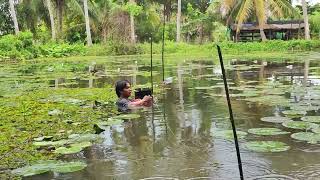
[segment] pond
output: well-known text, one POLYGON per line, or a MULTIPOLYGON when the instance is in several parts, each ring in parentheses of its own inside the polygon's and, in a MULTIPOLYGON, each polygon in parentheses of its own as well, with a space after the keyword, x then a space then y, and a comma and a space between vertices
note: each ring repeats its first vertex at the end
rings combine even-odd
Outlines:
MULTIPOLYGON (((155 106, 139 110, 133 113, 141 115, 132 120, 104 124, 102 132, 98 135, 101 139, 78 152, 65 155, 51 156, 63 161, 80 161, 86 163, 86 167, 71 173, 61 173, 52 171, 28 177, 30 179, 239 179, 238 165, 231 128, 220 66, 217 62, 206 59, 171 62, 166 65, 165 77, 173 77, 173 83, 165 86, 160 84, 162 78, 160 62, 156 60, 154 69, 155 95, 155 106)), ((303 61, 281 60, 228 60, 226 67, 233 111, 238 132, 244 175, 246 179, 317 179, 320 175, 320 138, 318 125, 320 121, 320 54, 315 54, 305 57, 303 61)), ((39 106, 33 104, 24 108, 42 108, 58 101, 71 104, 70 107, 55 106, 57 110, 48 108, 42 112, 49 119, 60 113, 65 113, 52 121, 65 122, 65 125, 40 127, 47 128, 27 138, 29 145, 33 142, 32 138, 44 135, 53 135, 55 140, 65 138, 67 134, 78 133, 93 132, 93 125, 116 115, 114 104, 114 94, 105 97, 104 93, 113 92, 111 86, 117 79, 129 79, 135 87, 143 86, 150 87, 149 63, 148 59, 140 60, 138 56, 112 61, 107 61, 103 59, 82 61, 67 61, 51 63, 36 63, 24 65, 18 64, 2 64, 0 76, 2 107, 19 106, 5 99, 16 98, 39 89, 46 90, 45 99, 42 92, 37 92, 37 96, 32 98, 50 101, 39 106), (90 102, 103 100, 107 101, 105 108, 87 107, 90 103, 82 98, 88 98, 90 102), (72 124, 79 128, 68 129, 72 124), (91 110, 79 111, 79 108, 91 110), (68 94, 68 98, 61 95, 68 94), (57 133, 64 134, 57 137, 57 133)), ((34 113, 29 115, 27 110, 22 109, 19 116, 27 125, 30 118, 33 122, 44 117, 34 113)), ((3 121, 0 127, 2 139, 9 135, 2 131, 10 129, 13 134, 14 122, 3 121)), ((50 156, 54 153, 47 150, 39 150, 26 146, 26 152, 40 151, 33 156, 50 156)), ((6 112, 6 116, 0 116, 2 121, 16 114, 6 112)), ((18 130, 27 133, 29 126, 23 128, 18 130)), ((26 164, 21 156, 19 167, 26 164)), ((6 155, 6 150, 2 150, 1 154, 6 155)), ((17 145, 23 142, 12 142, 17 145)), ((50 121, 40 121, 44 123, 50 123, 50 121)), ((32 158, 27 162, 35 162, 32 158)))

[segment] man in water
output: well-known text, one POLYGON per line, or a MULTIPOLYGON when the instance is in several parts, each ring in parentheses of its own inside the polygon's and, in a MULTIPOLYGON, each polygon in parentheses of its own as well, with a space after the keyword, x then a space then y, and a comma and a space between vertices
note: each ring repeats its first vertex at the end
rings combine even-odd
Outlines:
POLYGON ((131 100, 129 98, 131 95, 132 90, 131 89, 131 85, 129 81, 125 80, 117 81, 115 87, 116 93, 119 99, 118 100, 116 103, 118 107, 118 111, 123 112, 127 112, 137 107, 145 106, 149 106, 152 102, 152 97, 150 96, 144 96, 144 98, 143 99, 139 99, 131 100))

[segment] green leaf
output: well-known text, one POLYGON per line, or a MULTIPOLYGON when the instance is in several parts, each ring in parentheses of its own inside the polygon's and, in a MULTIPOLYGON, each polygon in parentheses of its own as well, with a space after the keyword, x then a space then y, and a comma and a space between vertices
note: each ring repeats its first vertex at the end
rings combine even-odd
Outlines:
POLYGON ((282 123, 286 121, 290 121, 291 119, 287 117, 284 117, 274 116, 272 117, 265 117, 261 118, 261 121, 273 123, 282 123))
POLYGON ((85 163, 81 162, 65 162, 52 160, 49 160, 45 161, 39 161, 35 164, 30 166, 27 166, 13 170, 12 169, 12 173, 17 175, 24 176, 31 176, 41 174, 50 171, 61 173, 65 173, 78 171, 83 169, 87 166, 85 163))
POLYGON ((119 115, 112 118, 115 119, 117 119, 128 120, 140 118, 140 115, 138 114, 121 114, 123 115, 119 115))
POLYGON ((300 119, 303 121, 314 123, 320 123, 320 116, 306 116, 300 119))
POLYGON ((52 169, 52 171, 60 173, 66 173, 75 172, 83 169, 87 167, 86 163, 80 162, 63 162, 65 163, 60 163, 55 165, 52 169))
POLYGON ((52 139, 54 137, 52 136, 41 136, 43 137, 34 138, 35 141, 48 141, 52 139))
POLYGON ((68 141, 66 140, 61 140, 57 141, 43 141, 35 142, 32 144, 39 147, 48 146, 62 146, 68 143, 68 141))
POLYGON ((281 152, 286 151, 290 149, 290 146, 282 142, 274 141, 253 141, 245 143, 245 147, 249 150, 257 152, 281 152))
POLYGON ((81 151, 82 151, 82 147, 78 146, 72 146, 68 148, 64 147, 60 147, 55 150, 54 153, 61 154, 72 154, 77 153, 81 151))
POLYGON ((252 134, 259 135, 278 135, 289 134, 290 132, 283 131, 279 129, 275 128, 251 128, 253 129, 249 129, 248 132, 252 134))
POLYGON ((94 142, 99 140, 101 138, 98 135, 94 134, 73 134, 68 136, 69 140, 69 142, 73 143, 78 142, 83 142, 87 141, 94 142))
MULTIPOLYGON (((215 137, 221 138, 229 140, 233 140, 234 139, 233 132, 232 130, 225 130, 221 131, 215 131, 211 134, 215 137)), ((246 137, 247 135, 247 133, 242 131, 238 131, 237 129, 237 135, 238 139, 242 139, 246 137)))
POLYGON ((81 142, 79 143, 71 144, 72 147, 77 147, 84 148, 92 146, 92 143, 90 142, 81 142))
POLYGON ((312 123, 301 121, 287 121, 283 123, 282 124, 282 125, 288 128, 297 129, 303 130, 307 130, 315 128, 318 128, 319 126, 319 125, 312 123))
POLYGON ((306 111, 294 110, 289 110, 281 112, 285 115, 289 117, 300 117, 305 115, 308 113, 306 111))
POLYGON ((320 134, 318 134, 310 132, 298 132, 300 133, 295 133, 291 135, 292 138, 298 140, 302 141, 306 141, 311 144, 318 144, 316 143, 320 142, 320 134))

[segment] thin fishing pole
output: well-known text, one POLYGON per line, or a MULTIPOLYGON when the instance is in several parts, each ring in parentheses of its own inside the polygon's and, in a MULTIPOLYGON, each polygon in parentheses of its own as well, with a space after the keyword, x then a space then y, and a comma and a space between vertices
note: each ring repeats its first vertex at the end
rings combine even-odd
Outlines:
POLYGON ((244 179, 243 174, 243 172, 241 158, 239 146, 238 139, 235 126, 233 114, 230 97, 229 94, 228 84, 227 83, 225 70, 224 66, 223 59, 221 51, 220 46, 217 45, 217 49, 218 51, 221 68, 222 72, 225 89, 227 100, 229 111, 230 119, 232 127, 234 139, 234 141, 236 149, 237 156, 238 162, 239 171, 240 175, 240 179, 242 180, 244 179))
POLYGON ((161 55, 162 61, 162 79, 164 83, 165 78, 164 63, 164 55, 165 39, 165 34, 166 20, 165 16, 166 6, 165 7, 166 2, 164 2, 163 18, 163 24, 162 39, 162 57, 161 55))
POLYGON ((151 80, 150 78, 151 84, 151 91, 153 94, 153 37, 151 33, 150 42, 150 74, 151 78, 150 76, 151 80))
POLYGON ((154 117, 154 104, 153 91, 154 93, 153 88, 153 37, 151 33, 150 40, 150 74, 151 78, 150 80, 151 82, 152 102, 153 100, 152 105, 152 117, 151 121, 153 132, 153 138, 155 142, 155 132, 154 117))

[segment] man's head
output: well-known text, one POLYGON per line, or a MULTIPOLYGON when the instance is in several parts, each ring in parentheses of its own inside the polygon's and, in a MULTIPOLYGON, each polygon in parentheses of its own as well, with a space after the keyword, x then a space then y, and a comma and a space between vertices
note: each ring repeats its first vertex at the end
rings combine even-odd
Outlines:
POLYGON ((131 86, 129 81, 125 80, 119 80, 121 81, 117 81, 115 87, 116 93, 119 98, 121 97, 126 98, 130 97, 131 95, 131 86))

